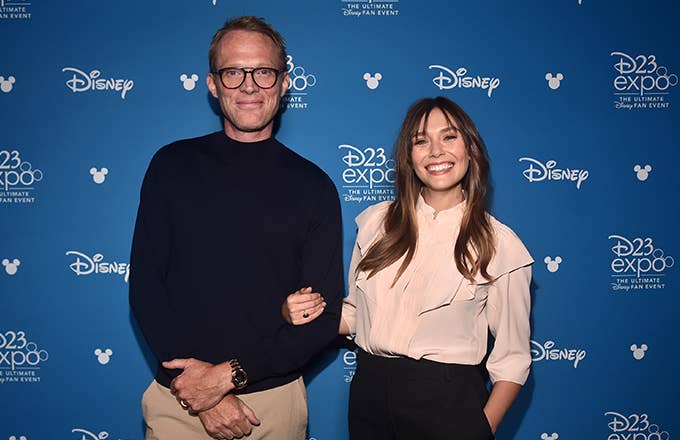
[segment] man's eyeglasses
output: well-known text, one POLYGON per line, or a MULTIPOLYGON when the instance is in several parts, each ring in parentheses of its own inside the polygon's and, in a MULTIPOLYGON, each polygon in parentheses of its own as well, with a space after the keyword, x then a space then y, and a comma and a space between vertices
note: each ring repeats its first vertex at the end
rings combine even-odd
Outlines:
POLYGON ((227 67, 211 72, 211 73, 219 76, 223 86, 228 89, 235 89, 240 87, 246 79, 247 74, 250 74, 253 80, 258 87, 264 89, 272 88, 276 83, 280 74, 285 71, 269 67, 239 68, 241 67, 227 67))

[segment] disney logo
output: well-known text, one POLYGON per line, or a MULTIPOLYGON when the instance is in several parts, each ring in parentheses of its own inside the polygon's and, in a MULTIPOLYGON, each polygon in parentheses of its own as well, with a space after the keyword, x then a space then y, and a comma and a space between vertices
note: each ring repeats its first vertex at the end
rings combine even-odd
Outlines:
POLYGON ((133 88, 134 84, 134 80, 124 79, 119 79, 109 78, 111 79, 99 78, 102 73, 98 70, 92 70, 89 74, 73 67, 66 67, 61 70, 64 72, 73 72, 72 78, 66 80, 66 85, 73 93, 84 92, 91 90, 105 91, 110 90, 116 91, 121 93, 121 98, 125 99, 127 92, 133 88))
POLYGON ((523 157, 518 160, 521 162, 529 162, 529 167, 523 171, 523 175, 531 182, 547 180, 560 181, 558 180, 575 181, 577 189, 580 189, 582 183, 588 178, 589 174, 588 170, 570 169, 560 169, 556 168, 557 164, 556 160, 549 160, 544 164, 535 159, 527 157, 523 157))
POLYGON ((124 275, 124 281, 128 283, 130 267, 128 263, 109 262, 103 262, 103 255, 99 253, 96 254, 91 258, 85 254, 77 251, 67 251, 65 255, 73 255, 77 259, 68 266, 77 276, 85 275, 89 275, 94 273, 99 274, 113 274, 124 275))
POLYGON ((452 89, 456 87, 465 88, 479 88, 487 91, 488 97, 491 97, 492 93, 500 85, 500 79, 493 77, 471 76, 465 76, 468 70, 464 67, 458 68, 455 72, 447 67, 440 65, 430 65, 427 69, 439 69, 439 75, 434 77, 432 81, 440 90, 445 90, 452 89))
POLYGON ((109 437, 109 433, 105 431, 99 432, 101 433, 95 434, 87 430, 78 428, 75 428, 70 432, 75 433, 83 434, 82 435, 79 440, 104 440, 109 437))
POLYGON ((580 361, 584 359, 586 355, 586 350, 578 349, 560 349, 552 348, 555 346, 555 342, 551 340, 547 341, 543 344, 541 344, 532 340, 530 342, 532 347, 531 350, 532 361, 536 362, 543 360, 566 360, 573 361, 574 368, 577 368, 580 361))

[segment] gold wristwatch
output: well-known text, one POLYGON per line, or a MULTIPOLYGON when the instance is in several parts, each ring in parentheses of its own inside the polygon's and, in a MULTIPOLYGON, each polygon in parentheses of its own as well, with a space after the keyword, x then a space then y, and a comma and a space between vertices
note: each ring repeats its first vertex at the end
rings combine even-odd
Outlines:
POLYGON ((229 361, 232 371, 232 383, 236 390, 240 390, 246 387, 248 382, 248 378, 246 373, 239 363, 237 359, 233 359, 229 361))

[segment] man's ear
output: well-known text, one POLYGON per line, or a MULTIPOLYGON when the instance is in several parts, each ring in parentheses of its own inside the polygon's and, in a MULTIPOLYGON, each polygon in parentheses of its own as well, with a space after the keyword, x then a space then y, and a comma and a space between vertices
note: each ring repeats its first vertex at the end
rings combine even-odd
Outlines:
POLYGON ((209 90, 213 97, 217 99, 218 98, 217 91, 217 86, 214 80, 213 75, 212 73, 208 73, 206 76, 206 83, 209 90))
POLYGON ((285 72, 282 74, 283 76, 281 83, 281 88, 280 97, 282 97, 288 92, 290 85, 290 77, 288 72, 285 72))

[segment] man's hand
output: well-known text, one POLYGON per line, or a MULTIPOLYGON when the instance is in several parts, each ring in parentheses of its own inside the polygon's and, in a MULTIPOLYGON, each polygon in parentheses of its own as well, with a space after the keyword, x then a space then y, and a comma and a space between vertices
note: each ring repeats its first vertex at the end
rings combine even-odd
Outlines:
POLYGON ((171 382, 171 390, 182 406, 193 412, 199 412, 207 410, 217 405, 224 396, 234 388, 231 379, 231 367, 228 362, 215 365, 195 359, 174 359, 170 361, 163 362, 163 367, 170 369, 184 369, 182 373, 171 382))
POLYGON ((210 409, 199 413, 198 415, 205 429, 209 435, 217 439, 227 439, 240 438, 251 433, 253 426, 257 426, 261 423, 250 407, 237 397, 230 393, 222 399, 217 405, 210 409))

